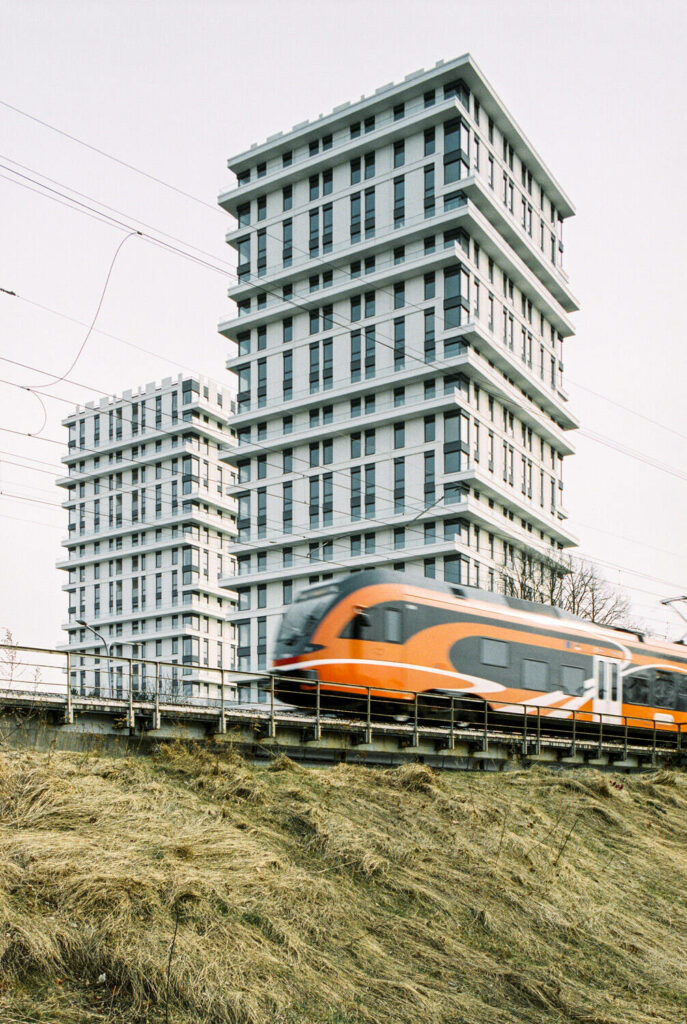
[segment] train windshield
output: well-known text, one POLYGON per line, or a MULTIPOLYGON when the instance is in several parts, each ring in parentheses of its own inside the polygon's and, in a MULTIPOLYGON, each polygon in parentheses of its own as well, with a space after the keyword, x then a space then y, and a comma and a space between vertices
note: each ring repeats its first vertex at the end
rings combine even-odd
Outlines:
POLYGON ((332 600, 338 592, 337 586, 324 586, 310 589, 302 594, 285 614, 282 619, 277 639, 277 648, 293 646, 299 639, 309 639, 314 629, 326 611, 332 605, 332 600))

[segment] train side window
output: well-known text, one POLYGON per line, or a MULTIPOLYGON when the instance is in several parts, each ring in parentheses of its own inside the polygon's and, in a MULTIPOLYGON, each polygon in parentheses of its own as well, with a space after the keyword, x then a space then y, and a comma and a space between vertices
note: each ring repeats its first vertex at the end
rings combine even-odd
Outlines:
POLYGON ((653 703, 658 707, 675 708, 675 679, 672 672, 660 670, 656 670, 655 674, 653 694, 653 703))
POLYGON ((525 688, 531 689, 546 690, 548 682, 548 666, 546 662, 535 660, 523 659, 522 664, 522 681, 525 688))
POLYGON ((687 712, 687 674, 679 673, 673 673, 677 683, 677 690, 675 706, 677 711, 687 712))
POLYGON ((584 691, 585 671, 581 668, 573 666, 563 665, 561 668, 561 686, 565 693, 572 695, 583 695, 584 691))
POLYGON ((373 623, 370 614, 365 610, 359 610, 351 622, 351 636, 356 639, 371 639, 370 635, 372 631, 373 623))
POLYGON ((624 698, 626 702, 634 704, 647 705, 651 704, 650 697, 650 683, 649 676, 643 673, 626 675, 623 680, 624 688, 624 698))
POLYGON ((481 658, 482 664, 505 668, 509 667, 509 647, 507 643, 500 641, 483 638, 481 642, 481 658))
POLYGON ((616 702, 619 698, 619 665, 615 662, 611 662, 606 666, 610 674, 610 699, 616 702))
POLYGON ((388 607, 384 609, 384 641, 391 643, 403 643, 402 626, 402 612, 399 608, 388 607))

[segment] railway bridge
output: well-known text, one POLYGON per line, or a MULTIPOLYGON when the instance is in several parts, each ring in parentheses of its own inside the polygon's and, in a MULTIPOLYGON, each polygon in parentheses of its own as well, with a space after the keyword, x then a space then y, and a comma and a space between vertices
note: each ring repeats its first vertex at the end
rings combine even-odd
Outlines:
POLYGON ((42 750, 54 749, 111 753, 153 752, 159 744, 176 740, 232 746, 250 758, 269 758, 280 752, 298 760, 324 763, 342 761, 388 766, 414 759, 438 768, 494 770, 539 763, 560 766, 590 765, 620 771, 635 771, 684 762, 687 751, 687 727, 672 723, 656 723, 648 730, 626 716, 568 714, 566 718, 548 715, 545 708, 522 705, 501 705, 496 712, 484 704, 478 712, 459 697, 447 697, 433 704, 431 718, 415 700, 408 705, 406 714, 380 714, 369 690, 365 693, 358 685, 350 687, 351 712, 331 712, 323 707, 318 683, 313 683, 312 707, 306 711, 285 706, 275 696, 275 676, 260 676, 260 702, 237 702, 236 691, 257 676, 218 668, 205 670, 216 674, 218 697, 197 698, 178 692, 165 662, 110 658, 122 664, 117 691, 94 692, 75 684, 69 653, 47 648, 0 645, 0 744, 42 750))

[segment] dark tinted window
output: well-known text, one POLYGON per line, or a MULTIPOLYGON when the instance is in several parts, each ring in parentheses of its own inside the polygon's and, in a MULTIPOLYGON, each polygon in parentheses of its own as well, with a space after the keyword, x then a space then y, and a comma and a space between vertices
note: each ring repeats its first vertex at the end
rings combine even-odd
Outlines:
POLYGON ((426 605, 402 602, 387 602, 366 608, 362 616, 350 619, 340 634, 341 638, 352 638, 375 642, 403 643, 421 631, 442 624, 461 621, 461 616, 452 610, 426 605))
POLYGON ((644 705, 649 705, 651 701, 650 695, 651 691, 650 679, 647 673, 643 672, 625 676, 623 683, 623 692, 624 700, 628 703, 644 705))
POLYGON ((654 704, 658 707, 674 708, 676 695, 676 678, 673 673, 661 670, 655 670, 653 693, 653 698, 654 704))
POLYGON ((687 710, 687 674, 652 668, 647 668, 637 672, 633 672, 625 676, 623 680, 623 697, 627 703, 681 710, 687 710))
POLYGON ((403 643, 403 612, 401 608, 388 607, 384 609, 384 638, 386 642, 393 643, 403 643))

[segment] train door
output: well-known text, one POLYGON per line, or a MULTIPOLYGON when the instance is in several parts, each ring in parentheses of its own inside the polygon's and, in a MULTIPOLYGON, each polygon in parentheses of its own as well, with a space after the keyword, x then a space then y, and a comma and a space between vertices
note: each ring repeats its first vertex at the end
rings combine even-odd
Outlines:
POLYGON ((595 712, 603 714, 605 723, 607 716, 622 716, 622 678, 620 670, 621 662, 615 659, 604 657, 594 657, 595 698, 594 705, 595 712))

